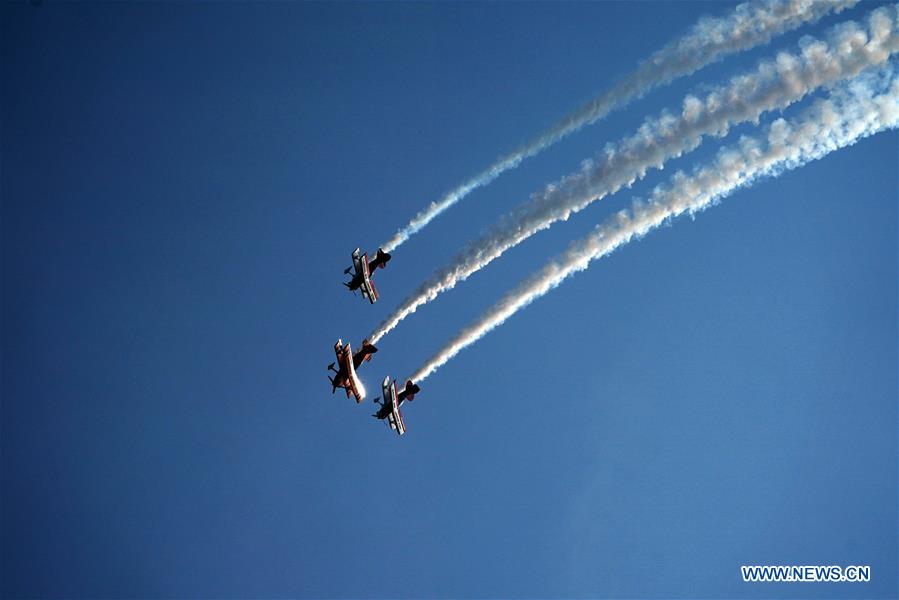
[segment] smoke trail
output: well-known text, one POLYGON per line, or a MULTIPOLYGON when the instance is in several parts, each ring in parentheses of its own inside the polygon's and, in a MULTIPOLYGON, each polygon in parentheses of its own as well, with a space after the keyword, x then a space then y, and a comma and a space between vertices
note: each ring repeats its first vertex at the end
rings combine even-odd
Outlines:
POLYGON ((583 164, 581 171, 567 176, 510 213, 484 235, 468 244, 447 266, 437 271, 380 324, 370 337, 374 344, 420 306, 434 299, 530 236, 585 208, 591 203, 617 191, 643 177, 649 168, 661 168, 665 162, 697 147, 705 135, 724 136, 733 125, 747 121, 757 121, 763 112, 787 107, 821 86, 828 86, 857 75, 865 68, 882 63, 899 49, 899 4, 879 8, 869 13, 862 24, 851 21, 839 24, 828 31, 825 41, 806 36, 799 43, 799 52, 779 52, 773 60, 762 60, 753 71, 733 77, 726 85, 713 88, 701 98, 688 94, 678 116, 664 110, 659 116, 647 119, 635 134, 605 148, 603 155, 583 164))
POLYGON ((475 342, 518 311, 556 287, 571 275, 587 268, 591 262, 644 235, 685 212, 692 214, 709 207, 736 190, 751 184, 761 177, 771 177, 803 165, 878 132, 899 126, 899 84, 893 63, 877 73, 863 74, 833 93, 829 99, 817 101, 794 120, 778 119, 766 128, 762 136, 741 138, 737 144, 721 149, 710 165, 696 169, 690 177, 679 171, 667 187, 656 188, 648 202, 635 201, 631 209, 622 211, 597 227, 587 238, 575 243, 565 252, 509 293, 476 322, 464 330, 412 375, 415 382, 424 379, 464 348, 475 342))
POLYGON ((767 0, 738 5, 730 15, 716 18, 704 17, 682 37, 670 43, 639 64, 636 70, 622 79, 611 89, 572 112, 528 143, 498 160, 485 170, 430 204, 381 247, 389 253, 424 227, 440 214, 476 189, 488 184, 504 172, 517 166, 523 161, 572 133, 603 118, 612 111, 644 95, 654 88, 690 74, 733 53, 766 43, 777 35, 816 21, 832 11, 838 13, 857 4, 858 0, 767 0))

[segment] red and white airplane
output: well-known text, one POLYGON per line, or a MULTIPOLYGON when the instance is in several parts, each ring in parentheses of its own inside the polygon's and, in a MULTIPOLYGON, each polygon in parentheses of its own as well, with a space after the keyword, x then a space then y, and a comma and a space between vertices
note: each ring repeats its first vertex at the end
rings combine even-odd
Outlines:
POLYGON ((337 362, 329 364, 328 369, 335 372, 334 377, 328 376, 332 386, 332 395, 338 387, 345 389, 347 397, 354 396, 357 403, 361 403, 365 395, 365 390, 355 371, 365 362, 370 361, 373 354, 377 352, 377 348, 365 339, 362 344, 362 348, 353 355, 350 343, 343 344, 340 338, 334 346, 337 362), (336 363, 339 367, 335 368, 336 363))
POLYGON ((378 293, 371 278, 372 272, 379 268, 384 268, 391 258, 390 254, 384 252, 379 248, 373 260, 369 262, 367 254, 360 254, 360 249, 356 248, 352 254, 353 265, 343 272, 346 274, 354 273, 350 282, 345 282, 344 285, 354 292, 358 289, 361 289, 363 296, 368 299, 372 305, 378 300, 378 293))
POLYGON ((404 401, 408 400, 412 402, 416 393, 420 392, 420 387, 412 382, 412 380, 407 380, 402 391, 397 392, 396 380, 391 381, 389 376, 382 381, 382 388, 383 400, 375 399, 375 403, 380 404, 379 410, 373 416, 379 419, 386 419, 389 426, 399 435, 403 435, 406 430, 400 408, 404 401))

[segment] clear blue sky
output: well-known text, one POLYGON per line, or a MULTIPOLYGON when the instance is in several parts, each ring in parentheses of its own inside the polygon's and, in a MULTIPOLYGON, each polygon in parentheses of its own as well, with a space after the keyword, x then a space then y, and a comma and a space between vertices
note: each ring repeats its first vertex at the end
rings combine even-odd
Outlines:
MULTIPOLYGON (((433 375, 405 414, 409 433, 400 440, 344 396, 331 395, 325 372, 337 337, 357 343, 422 279, 503 213, 660 109, 808 34, 868 11, 869 3, 714 66, 657 92, 546 152, 476 193, 398 250, 377 279, 382 300, 372 307, 340 286, 353 247, 373 250, 421 207, 610 84, 705 13, 724 14, 724 3, 407 4, 87 3, 57 5, 2 4, 2 59, 2 594, 8 597, 624 597, 892 598, 897 596, 897 133, 887 133, 736 195, 692 221, 685 218, 612 255, 521 313, 433 375), (740 581, 740 564, 862 564, 873 568, 871 584, 749 585, 740 581)), ((402 324, 360 372, 371 391, 387 373, 402 379, 502 293, 612 211, 715 150, 716 142, 527 242, 402 324)))

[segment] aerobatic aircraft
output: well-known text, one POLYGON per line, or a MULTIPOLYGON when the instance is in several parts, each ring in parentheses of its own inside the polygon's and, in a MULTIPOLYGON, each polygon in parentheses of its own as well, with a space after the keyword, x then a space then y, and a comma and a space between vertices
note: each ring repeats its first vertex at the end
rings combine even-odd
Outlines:
POLYGON ((378 293, 371 278, 371 274, 378 268, 384 268, 391 258, 391 254, 384 252, 379 248, 373 260, 369 262, 367 254, 360 254, 360 249, 356 248, 352 254, 352 260, 353 264, 344 271, 345 274, 353 273, 351 281, 343 284, 355 293, 356 289, 361 289, 363 296, 368 299, 372 305, 378 300, 378 293))
POLYGON ((382 381, 382 388, 383 400, 376 398, 374 402, 381 405, 379 409, 373 416, 379 419, 386 419, 389 426, 399 435, 403 435, 406 430, 400 408, 404 401, 408 400, 412 402, 416 393, 420 392, 420 387, 412 382, 411 380, 407 380, 402 391, 397 392, 396 380, 391 381, 389 376, 382 381))
POLYGON ((332 386, 332 395, 338 387, 345 389, 347 397, 354 396, 357 403, 362 403, 366 390, 357 377, 356 372, 363 362, 370 361, 373 354, 377 352, 377 348, 366 340, 363 341, 361 349, 353 355, 350 343, 343 344, 339 338, 334 347, 337 361, 329 365, 327 369, 335 372, 334 377, 328 376, 332 386), (334 368, 336 363, 339 368, 334 368))

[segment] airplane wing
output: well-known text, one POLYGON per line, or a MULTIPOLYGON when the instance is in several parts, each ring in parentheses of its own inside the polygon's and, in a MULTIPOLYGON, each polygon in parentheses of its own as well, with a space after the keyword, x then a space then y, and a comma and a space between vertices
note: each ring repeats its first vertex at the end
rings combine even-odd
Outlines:
POLYGON ((373 282, 370 278, 366 277, 363 282, 362 286, 362 292, 365 297, 373 304, 378 300, 379 296, 373 282))
POLYGON ((369 301, 372 305, 378 300, 378 293, 371 278, 369 264, 367 254, 363 254, 359 259, 359 262, 362 275, 362 282, 361 287, 362 293, 369 301))
POLYGON ((364 393, 364 389, 359 382, 352 359, 352 353, 349 341, 345 347, 346 362, 347 368, 347 381, 348 383, 347 392, 348 399, 352 393, 357 403, 361 403, 363 401, 364 393))
POLYGON ((338 365, 343 365, 345 358, 345 354, 343 345, 342 340, 338 340, 335 344, 334 348, 338 365))
POLYGON ((389 375, 383 380, 382 385, 382 391, 383 405, 388 407, 392 406, 395 401, 396 396, 395 391, 395 386, 391 383, 389 375))
POLYGON ((352 258, 353 268, 356 275, 362 274, 363 270, 362 266, 363 262, 360 255, 360 249, 356 248, 352 254, 352 258))
POLYGON ((395 382, 391 383, 388 376, 382 384, 382 389, 385 405, 389 406, 391 411, 387 416, 388 425, 399 435, 403 435, 406 430, 398 404, 397 399, 397 392, 395 382))
POLYGON ((356 256, 353 261, 358 263, 358 272, 361 272, 365 281, 368 281, 370 278, 370 272, 368 260, 367 253, 360 256, 362 257, 356 256))
POLYGON ((364 388, 359 381, 355 371, 352 354, 351 344, 348 342, 343 346, 340 339, 335 345, 335 351, 340 370, 347 372, 345 389, 347 398, 354 397, 357 403, 362 403, 365 394, 364 388))
POLYGON ((388 422, 390 427, 395 430, 398 435, 403 435, 406 431, 402 416, 399 407, 395 406, 394 409, 390 415, 388 415, 388 422))
POLYGON ((361 403, 363 399, 363 395, 364 394, 360 393, 358 382, 354 377, 350 377, 347 382, 346 392, 347 398, 354 397, 357 403, 361 403))

